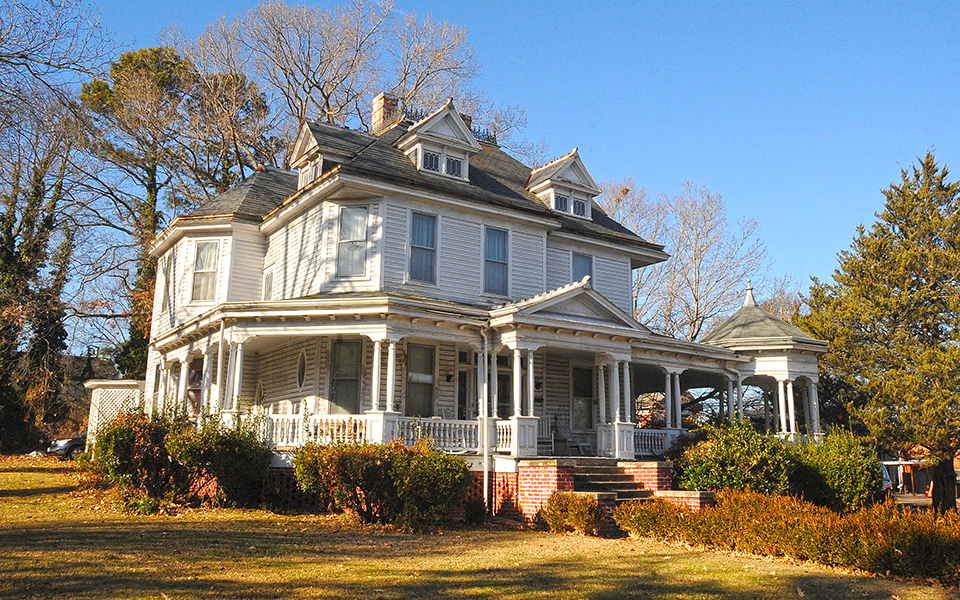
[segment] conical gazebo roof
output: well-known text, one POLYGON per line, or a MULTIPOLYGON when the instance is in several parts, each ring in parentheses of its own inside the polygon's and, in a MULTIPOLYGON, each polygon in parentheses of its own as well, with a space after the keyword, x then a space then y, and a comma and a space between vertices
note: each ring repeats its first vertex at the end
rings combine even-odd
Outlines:
POLYGON ((812 350, 823 353, 827 351, 827 342, 813 338, 792 325, 773 316, 758 305, 753 295, 753 288, 748 284, 743 307, 702 339, 702 343, 734 349, 791 348, 812 350))

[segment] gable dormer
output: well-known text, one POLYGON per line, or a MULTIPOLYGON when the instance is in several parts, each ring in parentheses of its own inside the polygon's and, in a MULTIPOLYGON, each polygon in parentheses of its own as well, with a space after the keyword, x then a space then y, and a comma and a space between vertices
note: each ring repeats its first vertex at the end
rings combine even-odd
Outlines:
POLYGON ((481 149, 470 128, 456 110, 451 97, 444 106, 416 122, 408 130, 397 142, 396 146, 412 161, 421 172, 433 173, 463 180, 469 180, 469 159, 481 149))
POLYGON ((301 128, 294 145, 290 166, 298 171, 298 190, 319 178, 321 174, 337 164, 348 162, 353 156, 343 150, 325 146, 320 143, 317 129, 335 127, 307 121, 301 128))
POLYGON ((592 220, 592 200, 602 192, 597 183, 586 168, 578 153, 578 149, 574 148, 570 153, 532 170, 526 189, 537 196, 543 204, 557 212, 588 220, 592 220))

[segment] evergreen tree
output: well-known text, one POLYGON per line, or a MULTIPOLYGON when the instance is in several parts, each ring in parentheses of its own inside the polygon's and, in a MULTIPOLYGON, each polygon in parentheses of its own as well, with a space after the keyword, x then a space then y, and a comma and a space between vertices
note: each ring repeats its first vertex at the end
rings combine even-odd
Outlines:
POLYGON ((953 459, 960 447, 960 183, 947 180, 948 168, 938 166, 933 153, 929 153, 913 167, 901 170, 901 181, 884 190, 885 207, 869 230, 860 225, 850 250, 839 253, 839 265, 830 283, 814 279, 807 301, 810 313, 797 318, 798 325, 816 337, 830 341, 830 349, 821 362, 823 376, 835 379, 851 398, 862 392, 865 400, 856 413, 880 442, 899 451, 918 445, 928 450, 936 465, 934 471, 934 507, 942 511, 956 506, 953 459))

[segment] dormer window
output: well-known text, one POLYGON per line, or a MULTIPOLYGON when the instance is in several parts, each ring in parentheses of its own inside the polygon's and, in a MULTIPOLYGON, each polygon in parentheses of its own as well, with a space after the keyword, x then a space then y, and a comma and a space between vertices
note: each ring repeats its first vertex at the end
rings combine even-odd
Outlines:
POLYGON ((451 176, 458 177, 462 177, 462 160, 448 157, 446 161, 446 174, 451 176))
POLYGON ((425 170, 440 172, 440 154, 438 153, 427 151, 423 151, 422 168, 425 170))
POLYGON ((319 155, 301 167, 299 171, 298 189, 303 187, 320 177, 322 170, 323 156, 319 155))
POLYGON ((575 199, 573 203, 573 211, 574 215, 584 217, 587 213, 587 204, 582 200, 575 199))
POLYGON ((556 211, 565 212, 569 212, 569 197, 562 195, 555 195, 554 207, 556 211))

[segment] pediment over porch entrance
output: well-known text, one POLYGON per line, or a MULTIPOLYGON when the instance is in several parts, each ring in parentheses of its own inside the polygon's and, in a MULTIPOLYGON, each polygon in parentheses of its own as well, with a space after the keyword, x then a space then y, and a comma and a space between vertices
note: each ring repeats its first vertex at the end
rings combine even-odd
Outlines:
POLYGON ((590 286, 590 277, 531 298, 501 306, 491 311, 491 322, 493 326, 524 323, 558 328, 595 329, 629 338, 643 337, 651 334, 649 330, 590 286))

